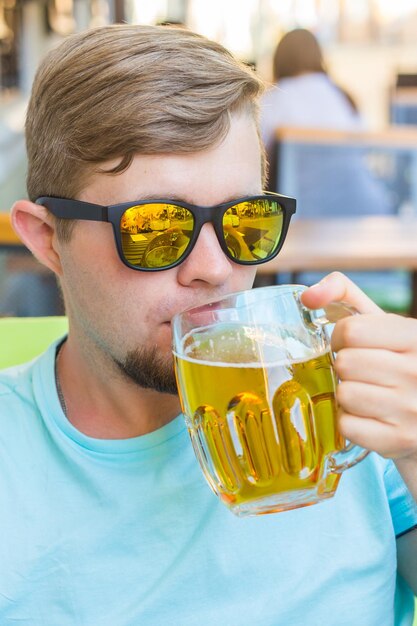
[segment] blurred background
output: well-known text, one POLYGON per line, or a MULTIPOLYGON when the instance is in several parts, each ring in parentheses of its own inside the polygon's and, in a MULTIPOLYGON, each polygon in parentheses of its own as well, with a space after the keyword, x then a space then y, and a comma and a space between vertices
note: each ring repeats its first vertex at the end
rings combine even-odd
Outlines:
MULTIPOLYGON (((15 199, 26 196, 25 177, 26 164, 23 132, 26 104, 37 65, 48 49, 70 34, 90 27, 117 22, 152 24, 161 23, 179 23, 220 42, 249 64, 274 88, 273 60, 277 45, 285 34, 295 29, 307 29, 314 34, 323 55, 326 76, 352 101, 359 123, 353 126, 326 124, 326 118, 314 122, 308 110, 295 118, 291 114, 271 121, 273 128, 269 148, 271 166, 270 189, 298 198, 297 221, 340 219, 341 227, 330 236, 341 239, 335 248, 349 247, 348 235, 359 231, 368 234, 361 242, 363 257, 352 247, 350 256, 358 255, 353 264, 336 257, 315 263, 302 262, 304 241, 293 239, 298 263, 285 262, 283 271, 263 273, 259 282, 298 280, 309 283, 318 278, 317 271, 326 269, 359 270, 353 277, 387 309, 416 315, 417 240, 414 236, 417 211, 417 12, 417 0, 203 0, 0 0, 0 315, 36 316, 62 313, 62 307, 54 279, 24 252, 10 231, 8 212, 15 199), (347 190, 360 189, 365 175, 372 182, 373 190, 364 210, 358 199, 348 197, 347 190), (365 253, 379 244, 374 267, 365 253), (342 226, 344 219, 356 220, 352 228, 342 226)), ((275 104, 265 100, 266 112, 274 110, 275 104)), ((331 226, 323 223, 323 234, 331 226)), ((324 238, 319 247, 327 247, 324 238)))

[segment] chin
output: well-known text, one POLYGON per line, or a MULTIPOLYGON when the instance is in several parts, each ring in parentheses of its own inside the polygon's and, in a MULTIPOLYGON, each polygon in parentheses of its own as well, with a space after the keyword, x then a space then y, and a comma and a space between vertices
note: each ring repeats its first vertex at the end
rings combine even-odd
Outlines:
POLYGON ((141 348, 130 350, 123 360, 115 360, 116 364, 124 376, 140 387, 146 389, 152 389, 161 393, 166 393, 177 395, 177 388, 174 367, 173 357, 170 349, 165 350, 159 346, 154 345, 152 348, 141 348))

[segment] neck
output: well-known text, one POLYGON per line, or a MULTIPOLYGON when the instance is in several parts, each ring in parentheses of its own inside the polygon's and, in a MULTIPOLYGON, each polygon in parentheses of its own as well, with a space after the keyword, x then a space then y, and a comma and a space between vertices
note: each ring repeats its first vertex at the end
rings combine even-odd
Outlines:
POLYGON ((148 389, 143 389, 128 379, 118 370, 117 366, 96 349, 94 355, 91 350, 82 350, 73 337, 69 337, 61 347, 56 364, 57 387, 61 389, 61 403, 67 418, 79 431, 88 436, 101 439, 123 439, 135 437, 149 433, 163 426, 174 419, 180 412, 178 397, 170 394, 165 394, 148 389))

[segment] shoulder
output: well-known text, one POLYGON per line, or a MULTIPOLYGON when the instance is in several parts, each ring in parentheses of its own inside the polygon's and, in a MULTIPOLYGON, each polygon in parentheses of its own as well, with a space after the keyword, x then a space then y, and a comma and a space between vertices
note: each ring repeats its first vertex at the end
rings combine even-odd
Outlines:
POLYGON ((0 419, 7 414, 10 415, 11 410, 15 411, 19 406, 29 408, 33 401, 32 381, 33 379, 33 362, 24 364, 0 371, 0 419))
POLYGON ((388 505, 392 519, 396 536, 403 533, 417 524, 417 504, 408 489, 392 459, 386 459, 375 454, 370 455, 375 471, 378 475, 386 495, 388 505))
POLYGON ((13 394, 20 385, 30 377, 31 373, 31 367, 34 362, 29 362, 24 364, 0 370, 0 398, 13 394))
POLYGON ((0 370, 0 474, 4 476, 15 475, 15 466, 28 467, 27 460, 32 458, 38 446, 44 446, 44 442, 48 440, 45 416, 50 410, 50 399, 48 405, 48 400, 54 392, 53 382, 43 374, 49 359, 45 359, 46 353, 31 362, 4 370, 0 370))
POLYGON ((34 359, 23 364, 0 370, 0 420, 3 420, 3 424, 0 428, 4 428, 4 420, 12 416, 14 419, 7 419, 7 421, 17 422, 22 416, 34 411, 38 412, 38 402, 40 394, 46 394, 50 393, 53 387, 54 357, 55 359, 56 342, 48 348, 46 352, 34 359))

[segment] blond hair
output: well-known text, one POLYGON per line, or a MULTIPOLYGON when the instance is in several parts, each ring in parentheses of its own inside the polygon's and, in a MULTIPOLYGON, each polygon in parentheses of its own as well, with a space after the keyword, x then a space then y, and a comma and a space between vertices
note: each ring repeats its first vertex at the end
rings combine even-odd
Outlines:
POLYGON ((221 45, 185 29, 160 26, 114 25, 94 29, 71 36, 45 57, 36 74, 27 114, 26 135, 28 158, 28 172, 27 185, 29 197, 33 200, 42 195, 74 198, 86 187, 90 174, 106 161, 118 158, 118 165, 108 172, 115 174, 127 168, 136 154, 181 153, 203 150, 220 141, 228 132, 231 113, 247 109, 257 120, 257 100, 263 89, 263 84, 250 68, 239 62, 221 45))

